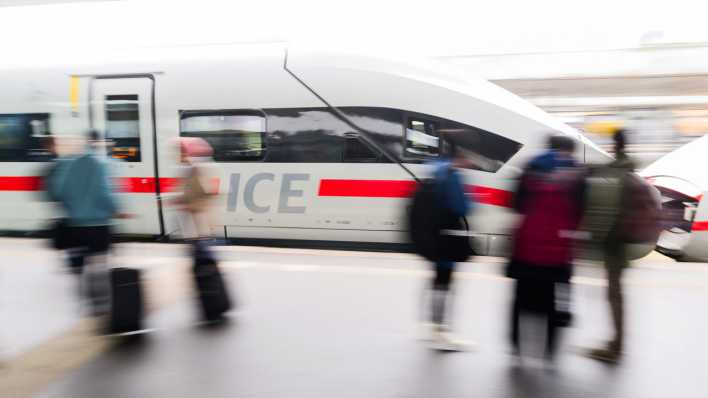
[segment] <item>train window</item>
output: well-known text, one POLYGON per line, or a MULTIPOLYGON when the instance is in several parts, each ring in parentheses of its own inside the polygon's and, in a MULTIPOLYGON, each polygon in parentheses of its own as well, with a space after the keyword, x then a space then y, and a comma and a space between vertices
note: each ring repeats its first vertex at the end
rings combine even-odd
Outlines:
POLYGON ((261 113, 254 111, 220 111, 216 112, 188 111, 181 114, 180 132, 183 137, 199 137, 208 141, 214 150, 213 161, 220 162, 258 161, 264 158, 266 151, 266 119, 261 113))
MULTIPOLYGON (((434 116, 396 109, 376 107, 340 107, 339 109, 349 121, 363 129, 377 145, 371 147, 358 136, 359 132, 328 108, 294 108, 264 109, 267 119, 267 154, 262 154, 267 162, 292 163, 318 163, 365 162, 369 163, 390 162, 389 158, 379 152, 378 148, 383 148, 390 154, 410 163, 418 163, 439 157, 441 148, 448 137, 458 143, 458 148, 472 160, 477 170, 495 172, 522 148, 520 143, 482 129, 434 116)), ((265 147, 265 143, 260 142, 261 146, 255 145, 256 150, 265 147)))
POLYGON ((491 172, 495 172, 501 168, 515 153, 519 151, 522 145, 517 142, 502 136, 477 128, 454 122, 446 122, 444 126, 439 129, 439 133, 443 136, 445 140, 451 140, 456 144, 458 149, 472 162, 473 168, 484 171, 491 172))
MULTIPOLYGON (((341 107, 340 109, 346 116, 351 121, 359 127, 365 129, 367 133, 367 137, 374 141, 378 147, 383 148, 392 156, 397 157, 403 152, 403 143, 401 139, 401 135, 404 130, 403 125, 404 116, 402 111, 397 109, 374 107, 341 107)), ((375 151, 378 155, 376 162, 390 162, 391 158, 379 153, 378 148, 375 151)))
POLYGON ((440 149, 448 140, 454 142, 459 150, 472 161, 475 169, 491 172, 495 172, 515 154, 522 147, 520 143, 482 129, 434 116, 414 114, 411 113, 407 120, 407 127, 405 131, 405 147, 403 159, 414 162, 439 157, 440 149))
POLYGON ((49 136, 49 114, 45 113, 29 113, 25 114, 0 114, 0 162, 25 162, 46 161, 50 160, 54 157, 45 147, 44 138, 49 136))
POLYGON ((343 162, 351 162, 372 163, 377 161, 378 157, 376 153, 360 138, 355 134, 347 134, 345 137, 345 147, 343 157, 343 162))
POLYGON ((404 157, 413 158, 424 158, 437 157, 439 154, 439 141, 437 123, 433 121, 416 118, 409 118, 405 132, 405 141, 406 141, 404 157))
POLYGON ((290 109, 265 109, 268 116, 269 141, 268 162, 299 163, 339 163, 345 161, 345 135, 352 130, 348 125, 337 117, 328 108, 292 108, 290 109))
POLYGON ((105 97, 106 125, 105 138, 111 141, 112 145, 110 155, 115 158, 130 162, 141 162, 140 139, 140 124, 138 95, 108 95, 105 97))

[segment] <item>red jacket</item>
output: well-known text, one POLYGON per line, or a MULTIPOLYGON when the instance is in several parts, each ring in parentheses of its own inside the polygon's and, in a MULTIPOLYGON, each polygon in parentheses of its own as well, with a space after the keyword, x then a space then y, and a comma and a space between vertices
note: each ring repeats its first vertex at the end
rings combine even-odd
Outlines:
POLYGON ((573 242, 572 235, 576 230, 580 220, 582 208, 582 175, 578 168, 557 168, 553 170, 527 170, 521 180, 518 195, 524 195, 516 198, 516 207, 523 217, 516 233, 512 260, 529 265, 548 267, 569 267, 573 258, 573 242))

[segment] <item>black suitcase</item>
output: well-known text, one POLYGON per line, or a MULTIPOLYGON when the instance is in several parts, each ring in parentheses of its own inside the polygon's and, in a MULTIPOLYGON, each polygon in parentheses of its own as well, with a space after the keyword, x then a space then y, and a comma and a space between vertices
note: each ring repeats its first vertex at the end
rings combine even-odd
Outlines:
POLYGON ((222 319, 224 314, 232 308, 231 300, 222 275, 215 260, 210 256, 196 256, 194 261, 193 272, 203 316, 208 321, 218 321, 222 319))
POLYGON ((140 274, 140 270, 131 268, 113 268, 110 273, 111 293, 112 301, 110 317, 109 330, 112 333, 125 333, 138 331, 143 329, 142 324, 144 308, 144 304, 140 274))

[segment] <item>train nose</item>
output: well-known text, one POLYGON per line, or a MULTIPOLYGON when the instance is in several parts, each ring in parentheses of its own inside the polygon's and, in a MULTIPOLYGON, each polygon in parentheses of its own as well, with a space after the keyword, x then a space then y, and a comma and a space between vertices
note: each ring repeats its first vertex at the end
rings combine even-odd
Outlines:
POLYGON ((696 226, 696 213, 703 196, 701 190, 690 182, 676 177, 664 176, 646 177, 661 193, 662 211, 662 232, 657 243, 656 250, 663 254, 675 258, 683 257, 686 253, 686 249, 691 241, 692 234, 696 226))

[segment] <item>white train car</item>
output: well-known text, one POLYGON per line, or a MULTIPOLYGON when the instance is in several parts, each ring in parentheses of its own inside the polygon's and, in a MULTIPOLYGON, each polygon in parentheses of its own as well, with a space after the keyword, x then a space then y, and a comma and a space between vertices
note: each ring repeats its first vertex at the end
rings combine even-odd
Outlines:
POLYGON ((465 182, 480 204, 469 219, 477 236, 474 243, 481 254, 502 254, 514 216, 508 207, 514 178, 525 161, 543 146, 548 133, 567 134, 580 142, 578 156, 581 161, 604 161, 609 157, 582 135, 519 98, 487 82, 461 77, 434 66, 358 55, 320 53, 269 45, 226 45, 153 49, 105 57, 88 55, 82 62, 55 62, 56 66, 0 70, 0 195, 0 230, 28 230, 40 229, 53 210, 41 199, 41 171, 46 159, 39 145, 42 135, 73 136, 93 128, 115 143, 108 155, 122 160, 114 165, 116 179, 120 182, 122 206, 135 217, 120 222, 118 232, 154 236, 169 235, 177 230, 174 211, 164 204, 164 198, 177 189, 180 175, 174 141, 179 136, 203 137, 214 146, 220 196, 214 219, 214 233, 227 238, 396 244, 406 242, 404 207, 415 184, 414 176, 425 176, 429 169, 425 163, 439 156, 442 133, 453 135, 478 167, 465 173, 465 182))
POLYGON ((647 179, 660 190, 662 197, 662 205, 664 217, 666 224, 657 244, 657 251, 679 260, 692 261, 708 261, 708 201, 706 197, 708 193, 708 173, 705 168, 708 151, 708 136, 704 136, 664 156, 641 171, 641 175, 647 179))

